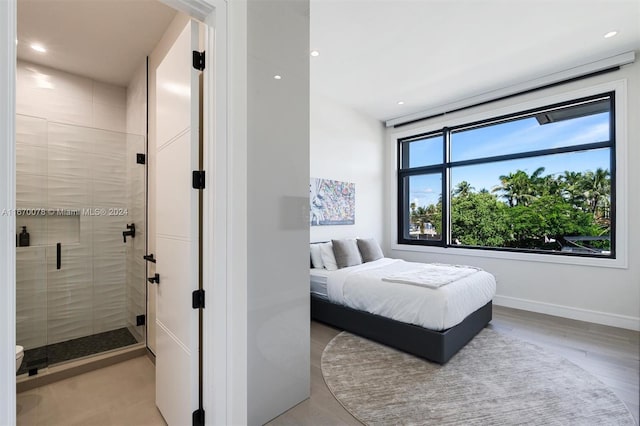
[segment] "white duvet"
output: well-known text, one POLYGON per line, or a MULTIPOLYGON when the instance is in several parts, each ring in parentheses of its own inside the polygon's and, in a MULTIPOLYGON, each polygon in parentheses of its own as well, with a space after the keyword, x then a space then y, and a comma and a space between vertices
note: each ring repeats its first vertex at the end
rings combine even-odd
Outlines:
POLYGON ((493 275, 481 270, 476 271, 440 287, 434 288, 385 281, 383 278, 400 275, 418 269, 424 265, 396 259, 383 258, 376 261, 341 269, 329 274, 327 280, 327 294, 330 301, 356 309, 365 311, 403 322, 417 325, 434 330, 442 330, 450 328, 459 323, 467 316, 489 302, 495 294, 496 284, 493 275))

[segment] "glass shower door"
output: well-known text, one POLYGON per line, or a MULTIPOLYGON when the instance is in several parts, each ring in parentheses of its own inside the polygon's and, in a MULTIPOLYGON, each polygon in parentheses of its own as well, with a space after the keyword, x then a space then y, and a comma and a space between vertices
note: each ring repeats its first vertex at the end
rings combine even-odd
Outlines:
POLYGON ((18 116, 17 121, 17 181, 17 206, 26 211, 31 207, 42 213, 37 217, 18 216, 17 225, 26 226, 31 236, 31 247, 17 247, 17 342, 26 348, 24 366, 19 373, 143 342, 145 338, 146 283, 144 257, 146 247, 146 165, 137 161, 138 154, 145 154, 145 137, 18 116))

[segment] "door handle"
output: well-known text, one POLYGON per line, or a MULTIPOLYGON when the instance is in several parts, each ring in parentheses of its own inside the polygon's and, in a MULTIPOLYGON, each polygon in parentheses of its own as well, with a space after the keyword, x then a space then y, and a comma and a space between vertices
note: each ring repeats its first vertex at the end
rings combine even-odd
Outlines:
POLYGON ((154 273, 156 274, 152 277, 148 278, 148 282, 150 283, 153 283, 160 284, 160 276, 158 273, 154 273))
POLYGON ((151 254, 145 255, 144 254, 143 259, 152 263, 156 263, 156 258, 155 260, 154 255, 152 252, 151 254))
POLYGON ((59 241, 56 245, 56 269, 59 270, 61 269, 61 244, 59 241))

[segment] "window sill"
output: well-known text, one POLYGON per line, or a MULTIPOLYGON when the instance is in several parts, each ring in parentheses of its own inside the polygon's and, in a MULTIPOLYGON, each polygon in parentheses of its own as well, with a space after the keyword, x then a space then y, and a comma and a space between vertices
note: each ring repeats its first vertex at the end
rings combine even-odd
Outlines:
POLYGON ((530 262, 534 262, 580 266, 628 269, 626 258, 618 253, 618 258, 614 259, 609 258, 603 259, 598 258, 531 253, 513 252, 450 247, 445 248, 441 247, 414 245, 409 245, 392 243, 391 247, 392 251, 418 252, 465 257, 478 257, 503 260, 512 260, 530 262))

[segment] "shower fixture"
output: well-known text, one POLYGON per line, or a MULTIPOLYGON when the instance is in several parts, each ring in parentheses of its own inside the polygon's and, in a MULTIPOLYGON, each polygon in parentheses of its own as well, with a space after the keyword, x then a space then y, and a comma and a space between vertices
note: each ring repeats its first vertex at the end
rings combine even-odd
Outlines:
POLYGON ((135 224, 133 223, 129 225, 128 223, 126 226, 127 230, 122 232, 123 238, 124 243, 126 243, 126 237, 128 236, 132 238, 135 238, 135 224))

